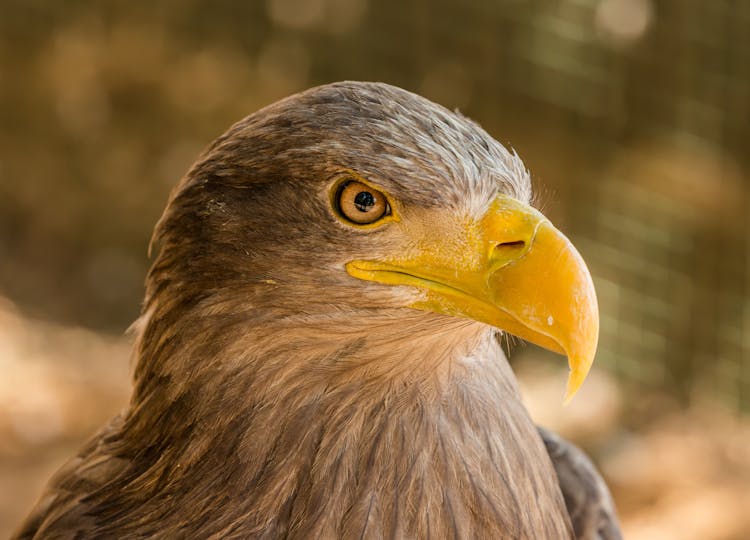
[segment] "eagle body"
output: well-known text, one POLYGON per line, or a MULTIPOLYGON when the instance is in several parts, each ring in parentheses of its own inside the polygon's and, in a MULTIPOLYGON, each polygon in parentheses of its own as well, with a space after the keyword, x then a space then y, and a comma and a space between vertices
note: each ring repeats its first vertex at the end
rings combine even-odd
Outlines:
MULTIPOLYGON (((528 203, 531 194, 528 176, 517 156, 507 151, 473 122, 403 90, 377 83, 335 83, 289 97, 240 121, 208 148, 176 188, 153 236, 157 254, 149 274, 142 316, 136 324, 134 391, 128 408, 101 431, 54 478, 15 538, 347 538, 415 538, 570 539, 574 534, 552 461, 521 400, 517 386, 497 338, 500 330, 485 322, 410 306, 422 306, 426 293, 418 287, 354 279, 346 270, 349 260, 425 256, 438 248, 425 238, 455 222, 470 233, 459 237, 440 232, 451 252, 464 253, 478 233, 473 224, 498 194, 528 203), (392 207, 376 226, 347 223, 331 201, 342 194, 336 179, 343 175, 383 189, 392 207)), ((476 267, 478 258, 460 255, 460 271, 476 267)), ((358 193, 356 208, 370 208, 358 193)))
MULTIPOLYGON (((357 358, 355 370, 342 370, 342 351, 332 328, 330 347, 319 348, 313 373, 291 373, 286 365, 295 355, 266 352, 265 365, 253 374, 251 385, 237 384, 249 377, 229 367, 224 373, 195 374, 197 386, 174 393, 154 387, 148 403, 163 412, 160 417, 148 414, 115 420, 52 484, 58 498, 36 535, 40 538, 54 537, 58 529, 81 537, 257 538, 571 538, 567 514, 551 463, 520 400, 496 341, 489 334, 469 335, 462 351, 446 340, 409 334, 415 345, 385 374, 361 364, 357 351, 368 349, 368 362, 378 362, 386 336, 401 337, 394 325, 382 325, 383 334, 372 335, 381 345, 349 341, 343 348, 357 358), (425 361, 434 363, 433 378, 415 375, 425 361), (223 391, 212 395, 209 385, 217 383, 223 391), (519 440, 527 441, 521 453, 516 445, 519 440), (509 409, 507 395, 515 396, 509 409)), ((283 348, 308 348, 312 336, 292 336, 283 348)))

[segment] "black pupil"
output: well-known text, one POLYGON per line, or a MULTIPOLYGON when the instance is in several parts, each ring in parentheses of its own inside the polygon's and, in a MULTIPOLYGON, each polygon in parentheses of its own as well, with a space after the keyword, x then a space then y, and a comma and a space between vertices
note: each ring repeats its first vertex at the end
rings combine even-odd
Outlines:
POLYGON ((375 198, 373 194, 366 191, 362 191, 357 194, 354 199, 354 204, 357 209, 362 212, 368 212, 375 204, 375 198))

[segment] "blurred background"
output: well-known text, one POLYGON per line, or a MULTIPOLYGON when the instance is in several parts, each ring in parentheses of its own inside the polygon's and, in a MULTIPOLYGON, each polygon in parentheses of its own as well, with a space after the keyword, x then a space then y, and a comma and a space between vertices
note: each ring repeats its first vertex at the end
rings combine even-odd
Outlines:
POLYGON ((511 356, 535 419, 582 445, 600 465, 615 495, 627 539, 737 540, 750 538, 750 204, 750 2, 723 0, 408 0, 110 1, 0 0, 0 537, 7 535, 27 512, 50 474, 106 419, 125 406, 129 390, 129 340, 123 332, 139 313, 150 233, 173 186, 204 147, 233 122, 276 99, 317 84, 345 79, 380 80, 409 89, 478 120, 500 142, 517 150, 531 170, 543 208, 575 242, 591 267, 600 301, 602 331, 597 363, 573 405, 561 408, 565 369, 559 358, 531 346, 516 347, 511 356))

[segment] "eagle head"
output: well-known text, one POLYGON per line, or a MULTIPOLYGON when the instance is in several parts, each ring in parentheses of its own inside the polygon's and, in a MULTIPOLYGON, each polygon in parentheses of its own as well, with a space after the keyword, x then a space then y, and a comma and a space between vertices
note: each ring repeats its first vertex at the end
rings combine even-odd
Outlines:
POLYGON ((472 121, 416 95, 385 84, 345 82, 318 87, 280 101, 240 121, 209 147, 175 190, 153 237, 161 250, 148 278, 146 313, 151 329, 149 343, 163 341, 165 331, 156 324, 178 317, 209 329, 250 321, 257 327, 273 322, 280 331, 307 328, 322 337, 372 351, 393 341, 389 336, 407 331, 439 348, 451 347, 428 338, 452 332, 470 337, 496 328, 568 356, 570 371, 566 400, 577 391, 592 364, 598 337, 598 308, 588 268, 570 242, 539 212, 530 206, 531 188, 529 175, 517 154, 508 151, 472 121))

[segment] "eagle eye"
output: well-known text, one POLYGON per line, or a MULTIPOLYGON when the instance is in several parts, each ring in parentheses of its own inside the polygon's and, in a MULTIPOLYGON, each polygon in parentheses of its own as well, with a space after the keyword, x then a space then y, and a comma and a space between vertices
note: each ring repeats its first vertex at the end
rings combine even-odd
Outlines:
POLYGON ((359 225, 371 224, 391 213, 390 206, 385 195, 379 191, 361 182, 354 180, 350 180, 342 183, 338 190, 336 200, 337 208, 340 214, 349 221, 359 225))

